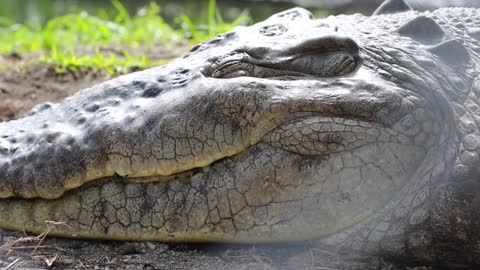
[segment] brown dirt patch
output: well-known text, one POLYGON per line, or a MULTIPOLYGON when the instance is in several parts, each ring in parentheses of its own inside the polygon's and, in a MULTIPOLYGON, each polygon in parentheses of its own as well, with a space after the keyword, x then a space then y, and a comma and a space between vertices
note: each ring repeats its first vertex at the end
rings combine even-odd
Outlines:
POLYGON ((37 104, 49 101, 58 101, 84 88, 86 88, 111 78, 109 74, 105 72, 82 71, 73 73, 71 72, 60 74, 56 74, 53 67, 43 66, 36 66, 23 70, 0 70, 0 121, 6 121, 21 117, 37 104))
MULTIPOLYGON (((358 256, 334 253, 310 243, 283 244, 269 245, 236 245, 214 244, 171 244, 156 242, 125 242, 63 239, 52 238, 46 240, 39 246, 35 243, 24 242, 10 253, 0 252, 0 269, 13 264, 12 269, 190 269, 235 270, 239 269, 252 270, 276 270, 285 269, 299 270, 303 269, 320 270, 370 270, 398 270, 403 269, 427 270, 431 268, 409 268, 396 266, 377 257, 358 256), (48 262, 53 262, 51 267, 46 266, 48 262), (35 254, 31 252, 36 248, 35 254)), ((10 235, 3 240, 19 239, 22 235, 10 235)))
MULTIPOLYGON (((100 71, 82 70, 74 72, 56 73, 53 66, 35 64, 41 53, 34 53, 22 55, 15 53, 10 54, 0 57, 0 70, 0 121, 6 121, 21 117, 29 111, 35 105, 48 101, 59 101, 68 96, 80 90, 91 86, 112 78, 113 76, 104 71, 100 71)), ((175 47, 155 46, 144 48, 120 48, 113 46, 100 48, 101 52, 107 54, 113 54, 120 58, 123 57, 123 52, 125 51, 132 55, 146 55, 153 62, 164 62, 168 59, 177 57, 185 53, 188 50, 189 44, 179 44, 175 47)), ((85 55, 90 55, 95 53, 94 49, 89 47, 76 48, 76 54, 80 56, 85 55)))

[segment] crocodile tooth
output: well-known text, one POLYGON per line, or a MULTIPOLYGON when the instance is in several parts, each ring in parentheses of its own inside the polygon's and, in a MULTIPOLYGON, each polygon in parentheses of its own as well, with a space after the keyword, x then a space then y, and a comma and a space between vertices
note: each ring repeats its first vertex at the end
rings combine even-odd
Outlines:
POLYGON ((426 44, 436 44, 442 41, 445 35, 445 33, 441 26, 435 21, 432 18, 421 15, 406 23, 396 31, 400 34, 409 37, 421 43, 426 44))
POLYGON ((406 1, 402 0, 386 0, 374 11, 373 15, 391 14, 396 13, 404 12, 413 10, 413 9, 406 1))
POLYGON ((467 50, 462 43, 457 40, 449 40, 436 45, 429 48, 427 50, 432 53, 438 56, 449 65, 457 66, 466 64, 470 62, 470 58, 469 54, 467 50))

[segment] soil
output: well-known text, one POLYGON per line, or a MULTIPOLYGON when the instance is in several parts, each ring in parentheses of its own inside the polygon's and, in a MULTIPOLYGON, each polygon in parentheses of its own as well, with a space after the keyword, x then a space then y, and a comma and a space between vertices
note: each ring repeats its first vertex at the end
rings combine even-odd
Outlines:
MULTIPOLYGON (((80 90, 91 86, 114 77, 105 71, 80 70, 75 72, 68 71, 63 73, 57 73, 53 66, 35 64, 36 60, 42 53, 29 54, 23 55, 15 52, 8 55, 0 56, 0 77, 0 121, 6 121, 21 117, 27 113, 35 105, 48 101, 59 101, 66 97, 71 95, 80 90)), ((124 50, 133 55, 145 54, 154 63, 160 63, 179 56, 185 53, 188 50, 189 44, 178 44, 176 47, 161 47, 153 46, 146 48, 119 48, 115 46, 104 47, 99 50, 107 54, 112 54, 122 58, 124 50)), ((87 47, 76 48, 76 54, 81 56, 94 53, 93 48, 87 47)), ((135 71, 135 67, 124 72, 126 73, 135 71)))
POLYGON ((87 71, 79 72, 69 72, 61 74, 56 74, 54 68, 45 66, 36 66, 23 70, 0 70, 0 121, 6 121, 18 118, 29 112, 34 105, 48 101, 58 101, 78 91, 108 79, 111 77, 108 73, 87 71))
MULTIPOLYGON (((156 242, 125 242, 47 238, 43 241, 19 242, 26 234, 0 231, 0 245, 10 242, 17 242, 12 249, 0 249, 0 269, 216 269, 248 269, 252 270, 309 269, 323 270, 346 269, 414 269, 419 270, 432 268, 400 266, 381 258, 347 254, 339 254, 331 252, 314 242, 287 243, 271 245, 236 245, 214 244, 176 244, 156 242)), ((27 113, 34 105, 48 101, 58 101, 79 90, 109 79, 112 76, 105 72, 82 71, 57 74, 52 67, 37 65, 25 68, 16 68, 19 55, 4 58, 8 67, 0 70, 0 121, 6 121, 21 117, 27 113)))

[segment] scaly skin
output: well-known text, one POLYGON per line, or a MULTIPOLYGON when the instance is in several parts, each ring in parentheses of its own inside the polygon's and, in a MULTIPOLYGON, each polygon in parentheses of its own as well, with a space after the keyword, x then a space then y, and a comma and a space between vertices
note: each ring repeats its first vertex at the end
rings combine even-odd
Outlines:
POLYGON ((58 104, 40 104, 25 118, 0 124, 0 228, 43 232, 45 220, 65 221, 71 228, 60 226, 50 233, 57 236, 127 240, 265 242, 317 239, 338 249, 358 250, 413 260, 475 263, 480 239, 480 194, 478 150, 480 146, 479 68, 480 54, 480 10, 451 8, 425 13, 407 12, 369 17, 354 15, 315 20, 305 9, 294 9, 275 15, 265 21, 249 27, 240 27, 197 46, 186 56, 167 65, 127 75, 84 90, 58 104))

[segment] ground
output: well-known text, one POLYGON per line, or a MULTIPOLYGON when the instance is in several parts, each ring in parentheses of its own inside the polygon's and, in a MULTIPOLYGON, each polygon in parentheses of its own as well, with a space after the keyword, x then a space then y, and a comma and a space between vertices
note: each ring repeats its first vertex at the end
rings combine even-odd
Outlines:
MULTIPOLYGON (((355 257, 335 254, 318 248, 314 248, 311 243, 302 243, 286 245, 255 246, 225 245, 207 245, 167 244, 155 242, 121 242, 87 241, 60 239, 47 239, 36 252, 36 256, 31 256, 31 250, 14 250, 0 267, 4 267, 20 258, 10 269, 39 269, 47 268, 46 259, 58 256, 50 269, 206 269, 232 269, 258 270, 297 269, 323 269, 416 269, 414 268, 399 268, 378 258, 364 257, 355 257)), ((418 270, 427 268, 416 268, 418 270)))
MULTIPOLYGON (((8 233, 0 231, 0 245, 5 244, 0 250, 0 269, 165 269, 254 269, 264 270, 297 269, 325 270, 344 269, 362 269, 391 270, 398 269, 425 270, 438 268, 405 266, 374 257, 334 253, 314 242, 287 243, 270 245, 183 244, 169 244, 157 242, 125 242, 47 238, 43 241, 25 241, 25 235, 21 233, 8 233), (16 243, 11 247, 9 243, 16 243)), ((3 60, 8 68, 0 69, 0 121, 6 121, 21 117, 35 105, 47 101, 57 101, 82 89, 113 77, 106 72, 94 71, 83 71, 56 73, 54 68, 44 65, 33 65, 27 64, 20 68, 19 62, 26 63, 23 55, 9 55, 3 60)))

